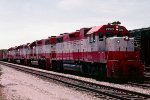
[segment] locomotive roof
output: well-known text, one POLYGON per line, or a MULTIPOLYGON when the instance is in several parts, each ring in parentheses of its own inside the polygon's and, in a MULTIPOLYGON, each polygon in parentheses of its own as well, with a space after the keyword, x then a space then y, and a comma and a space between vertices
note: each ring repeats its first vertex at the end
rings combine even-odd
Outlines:
POLYGON ((50 42, 47 44, 52 44, 56 43, 56 36, 52 36, 47 39, 45 40, 50 42))
POLYGON ((36 45, 36 41, 33 42, 28 46, 32 47, 36 45))
POLYGON ((76 32, 69 33, 69 37, 72 38, 77 37, 81 34, 80 33, 79 31, 74 31, 76 32))
POLYGON ((99 31, 100 28, 101 30, 102 26, 96 26, 94 27, 87 32, 87 34, 89 34, 99 31))
POLYGON ((16 47, 12 47, 7 50, 14 50, 15 48, 16 47))
POLYGON ((17 47, 18 48, 24 48, 22 47, 26 48, 31 44, 29 43, 25 44, 24 44, 17 47))
POLYGON ((18 46, 14 49, 19 49, 23 47, 23 45, 19 45, 21 46, 18 46))
POLYGON ((43 40, 42 38, 41 40, 37 40, 36 43, 36 45, 41 45, 43 40))
POLYGON ((121 34, 123 35, 121 36, 125 36, 129 35, 129 33, 127 29, 123 26, 118 25, 118 24, 113 25, 111 24, 107 24, 109 25, 96 26, 91 28, 87 33, 88 34, 96 33, 98 36, 98 32, 102 32, 105 36, 107 32, 108 33, 111 33, 112 35, 121 34))

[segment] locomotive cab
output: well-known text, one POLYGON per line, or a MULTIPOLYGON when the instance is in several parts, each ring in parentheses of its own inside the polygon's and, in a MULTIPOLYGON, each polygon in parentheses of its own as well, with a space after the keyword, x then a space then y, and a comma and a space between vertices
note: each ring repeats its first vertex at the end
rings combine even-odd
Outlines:
POLYGON ((125 79, 126 78, 130 78, 143 77, 143 65, 140 63, 139 54, 138 52, 134 50, 134 38, 128 36, 130 35, 128 31, 124 26, 120 26, 119 24, 115 23, 114 24, 110 24, 106 25, 93 27, 88 33, 89 36, 88 41, 89 39, 88 46, 88 51, 92 52, 90 53, 92 54, 88 54, 88 61, 93 63, 89 63, 92 65, 93 65, 91 69, 93 70, 94 68, 100 70, 98 73, 103 76, 105 75, 104 73, 106 72, 106 77, 109 78, 114 78, 116 79, 121 78, 125 79), (95 68, 95 66, 99 66, 97 67, 95 68), (104 67, 105 64, 105 69, 104 67))
POLYGON ((121 29, 114 28, 115 31, 114 32, 111 28, 105 29, 107 30, 109 29, 110 32, 111 29, 111 32, 108 33, 107 31, 105 35, 106 36, 105 41, 106 61, 107 61, 108 74, 107 72, 108 77, 123 78, 130 78, 143 77, 143 67, 141 63, 140 64, 139 56, 138 52, 134 50, 134 39, 133 37, 129 37, 129 34, 127 30, 122 26, 118 26, 116 27, 121 27, 121 29))

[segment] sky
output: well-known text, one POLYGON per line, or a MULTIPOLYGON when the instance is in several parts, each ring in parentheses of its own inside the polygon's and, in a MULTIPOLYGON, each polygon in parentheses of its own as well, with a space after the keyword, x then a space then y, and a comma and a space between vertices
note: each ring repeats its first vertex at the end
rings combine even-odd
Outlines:
POLYGON ((69 32, 73 32, 80 29, 79 28, 96 26, 106 24, 115 21, 120 21, 122 24, 124 26, 129 30, 146 27, 150 27, 150 0, 0 0, 0 49, 6 49, 28 43, 30 43, 36 40, 44 39, 51 36, 56 36, 62 33, 69 32))

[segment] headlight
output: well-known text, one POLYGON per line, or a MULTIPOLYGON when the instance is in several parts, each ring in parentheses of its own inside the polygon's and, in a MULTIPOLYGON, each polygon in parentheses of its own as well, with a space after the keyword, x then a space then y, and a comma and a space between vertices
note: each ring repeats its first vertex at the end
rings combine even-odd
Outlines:
POLYGON ((115 41, 118 43, 120 43, 120 40, 115 41))

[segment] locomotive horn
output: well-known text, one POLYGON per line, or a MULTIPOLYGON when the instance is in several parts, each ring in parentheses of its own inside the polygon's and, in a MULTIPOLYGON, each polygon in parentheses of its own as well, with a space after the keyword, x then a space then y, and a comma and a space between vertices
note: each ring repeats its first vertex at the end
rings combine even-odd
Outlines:
POLYGON ((122 23, 118 21, 113 22, 110 24, 114 25, 118 25, 122 23))

